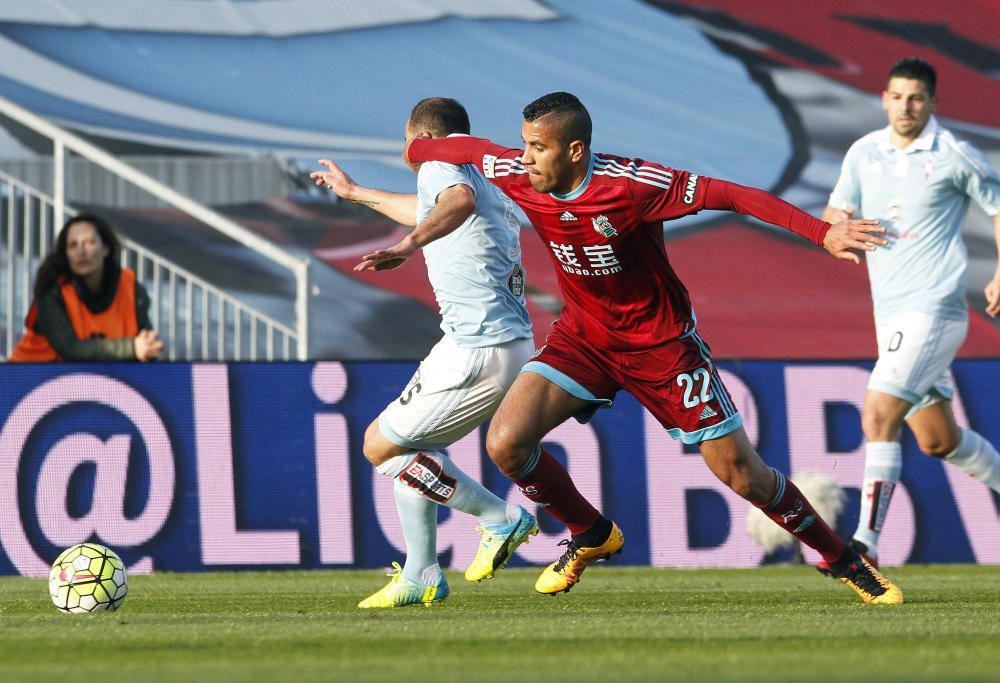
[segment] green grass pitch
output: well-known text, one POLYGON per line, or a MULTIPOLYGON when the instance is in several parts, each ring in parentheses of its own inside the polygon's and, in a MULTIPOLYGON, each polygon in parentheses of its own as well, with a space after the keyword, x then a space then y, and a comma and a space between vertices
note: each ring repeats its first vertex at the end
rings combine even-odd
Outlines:
POLYGON ((0 682, 221 681, 547 681, 1000 681, 1000 566, 906 566, 886 572, 903 588, 907 603, 900 607, 863 606, 848 587, 820 576, 810 567, 772 567, 750 570, 673 570, 598 566, 590 568, 572 592, 554 597, 539 596, 531 590, 537 569, 509 569, 483 584, 467 584, 458 573, 447 574, 453 592, 444 605, 365 611, 354 608, 358 600, 384 584, 379 571, 252 572, 135 576, 121 611, 90 615, 62 615, 49 601, 45 581, 13 577, 0 579, 0 682))

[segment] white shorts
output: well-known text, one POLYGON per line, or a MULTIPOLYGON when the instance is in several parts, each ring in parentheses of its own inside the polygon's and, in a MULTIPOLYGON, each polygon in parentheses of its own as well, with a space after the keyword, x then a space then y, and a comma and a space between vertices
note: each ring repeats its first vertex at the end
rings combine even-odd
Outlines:
POLYGON ((519 339, 501 345, 479 348, 466 348, 458 345, 446 335, 433 347, 399 397, 384 409, 378 419, 379 427, 383 435, 395 444, 416 450, 437 450, 451 445, 475 429, 493 414, 523 366, 534 355, 533 339, 519 339))
POLYGON ((931 404, 951 399, 954 391, 949 368, 967 334, 968 320, 955 320, 939 318, 921 312, 905 312, 876 325, 879 356, 867 388, 895 396, 913 404, 913 408, 907 416, 931 404))

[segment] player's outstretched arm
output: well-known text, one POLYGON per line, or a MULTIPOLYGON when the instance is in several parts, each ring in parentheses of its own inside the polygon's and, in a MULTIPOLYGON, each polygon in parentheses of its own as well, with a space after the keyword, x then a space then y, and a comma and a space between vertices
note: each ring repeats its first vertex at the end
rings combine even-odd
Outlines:
POLYGON ((768 223, 785 227, 819 245, 838 258, 861 263, 855 250, 872 251, 887 242, 878 235, 886 230, 874 220, 851 219, 846 212, 827 207, 822 221, 766 191, 715 179, 701 179, 707 187, 704 196, 704 208, 728 210, 753 216, 768 223), (827 216, 838 220, 831 225, 827 216))
POLYGON ((437 197, 436 203, 426 217, 415 229, 396 244, 385 249, 376 251, 363 257, 362 261, 353 268, 356 271, 397 269, 418 249, 452 232, 461 226, 476 208, 475 194, 468 185, 458 184, 444 189, 437 197))
POLYGON ((846 219, 834 223, 827 232, 822 246, 835 257, 859 264, 860 259, 856 251, 874 251, 888 242, 878 234, 885 232, 885 228, 879 225, 878 220, 860 219, 846 219))
POLYGON ((373 209, 401 225, 412 227, 416 226, 417 199, 415 194, 401 194, 360 186, 332 160, 322 159, 317 162, 326 169, 312 172, 310 176, 317 186, 326 186, 341 198, 373 209))
POLYGON ((998 262, 992 279, 985 287, 984 291, 987 303, 985 310, 988 315, 992 317, 997 317, 1000 313, 1000 214, 994 215, 994 228, 998 254, 998 262))
POLYGON ((487 177, 492 180, 492 171, 486 173, 485 162, 489 157, 494 161, 501 156, 516 157, 520 150, 504 147, 486 139, 463 135, 434 139, 418 137, 411 140, 404 148, 404 160, 411 165, 429 161, 441 161, 457 165, 470 163, 481 168, 487 177))

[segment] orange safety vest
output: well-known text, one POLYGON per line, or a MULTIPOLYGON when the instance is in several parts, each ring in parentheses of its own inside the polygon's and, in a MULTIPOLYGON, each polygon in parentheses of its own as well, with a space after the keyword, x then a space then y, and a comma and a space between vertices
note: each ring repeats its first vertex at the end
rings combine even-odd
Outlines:
MULTIPOLYGON (((62 298, 71 324, 78 339, 134 337, 139 333, 137 317, 135 291, 136 275, 129 268, 121 268, 117 290, 111 306, 99 313, 91 312, 78 294, 75 286, 69 278, 62 278, 59 285, 62 298)), ((33 302, 25 321, 26 332, 14 349, 9 359, 10 362, 45 362, 62 360, 44 335, 34 329, 37 319, 37 304, 33 302)))

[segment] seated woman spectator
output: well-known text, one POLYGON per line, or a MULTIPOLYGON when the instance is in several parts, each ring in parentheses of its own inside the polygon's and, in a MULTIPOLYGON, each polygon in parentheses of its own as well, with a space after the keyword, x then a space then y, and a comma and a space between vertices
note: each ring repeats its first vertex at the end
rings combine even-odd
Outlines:
POLYGON ((26 333, 14 349, 9 360, 15 362, 129 360, 147 361, 157 359, 164 346, 150 322, 148 311, 150 298, 132 270, 120 266, 120 242, 107 220, 92 214, 81 214, 67 220, 59 233, 54 249, 44 258, 37 272, 33 293, 34 299, 26 319, 26 333))

